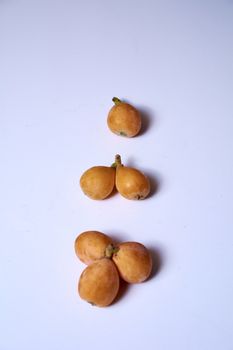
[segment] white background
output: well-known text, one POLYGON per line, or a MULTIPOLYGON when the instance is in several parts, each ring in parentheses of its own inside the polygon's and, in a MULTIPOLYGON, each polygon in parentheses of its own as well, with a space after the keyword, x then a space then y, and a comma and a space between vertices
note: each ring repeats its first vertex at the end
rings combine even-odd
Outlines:
POLYGON ((43 350, 110 349, 203 350, 233 350, 233 155, 233 0, 142 0, 95 1, 55 0, 0 0, 0 236, 0 350, 43 350), (126 288, 117 302, 107 308, 92 307, 78 297, 76 289, 78 277, 84 267, 74 254, 73 244, 77 234, 90 229, 100 230, 120 240, 135 240, 143 243, 151 249, 155 264, 155 268, 151 279, 145 283, 126 288), (132 165, 142 170, 150 176, 153 189, 151 197, 141 202, 127 201, 118 194, 103 202, 89 200, 79 189, 79 179, 83 171, 92 166, 112 164, 115 153, 121 153, 124 165, 132 165), (143 111, 144 131, 138 138, 127 139, 116 136, 107 129, 106 119, 113 95, 125 99, 143 111))

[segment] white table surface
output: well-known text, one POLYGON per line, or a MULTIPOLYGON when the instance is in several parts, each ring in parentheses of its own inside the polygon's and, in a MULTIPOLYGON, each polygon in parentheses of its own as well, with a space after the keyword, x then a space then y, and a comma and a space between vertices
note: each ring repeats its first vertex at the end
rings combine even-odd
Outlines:
POLYGON ((133 1, 29 0, 0 0, 0 7, 0 235, 0 350, 57 350, 96 349, 217 350, 233 350, 233 344, 233 74, 233 2, 229 0, 156 0, 133 1), (102 231, 122 241, 133 240, 141 242, 151 249, 155 265, 152 279, 140 285, 133 285, 123 291, 120 299, 108 308, 92 307, 80 299, 76 290, 77 280, 84 267, 74 254, 73 243, 79 233, 92 229, 102 231), (120 153, 125 164, 132 165, 147 173, 157 188, 147 200, 138 202, 127 201, 118 195, 104 201, 93 201, 84 196, 79 187, 79 179, 83 171, 94 165, 110 165, 116 153, 120 153), (143 134, 133 139, 120 138, 110 132, 105 124, 113 95, 125 99, 143 111, 145 128, 143 134))

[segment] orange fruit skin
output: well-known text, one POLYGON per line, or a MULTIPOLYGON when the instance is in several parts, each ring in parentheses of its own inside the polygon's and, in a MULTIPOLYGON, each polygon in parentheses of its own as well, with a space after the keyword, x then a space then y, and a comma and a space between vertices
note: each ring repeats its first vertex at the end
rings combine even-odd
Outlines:
POLYGON ((138 200, 146 198, 150 192, 150 184, 148 179, 143 173, 138 170, 137 169, 123 166, 121 166, 121 165, 117 167, 116 174, 116 187, 118 192, 124 197, 131 200, 138 200))
POLYGON ((104 258, 94 262, 85 269, 81 275, 79 280, 78 287, 78 291, 81 298, 88 302, 92 304, 100 307, 104 307, 110 305, 116 297, 119 289, 119 275, 116 267, 112 261, 108 258, 104 258))
POLYGON ((118 135, 129 137, 133 137, 136 136, 139 132, 141 128, 141 117, 139 111, 131 105, 127 103, 122 102, 118 104, 113 106, 110 110, 108 115, 107 122, 109 129, 114 133, 118 135))
POLYGON ((85 231, 78 236, 75 241, 74 248, 75 246, 75 252, 78 258, 84 263, 88 265, 97 260, 105 257, 106 255, 105 256, 106 247, 112 243, 111 238, 106 235, 103 233, 96 231, 85 231))
POLYGON ((80 179, 80 186, 83 192, 90 198, 96 200, 102 200, 108 197, 112 192, 114 188, 115 184, 115 168, 111 167, 101 166, 94 166, 83 173, 80 179))
POLYGON ((114 262, 118 269, 119 274, 122 279, 129 283, 140 283, 146 280, 149 276, 151 272, 152 268, 152 259, 150 254, 148 250, 145 246, 140 243, 136 242, 125 242, 118 245, 119 251, 114 254, 112 258, 114 262))

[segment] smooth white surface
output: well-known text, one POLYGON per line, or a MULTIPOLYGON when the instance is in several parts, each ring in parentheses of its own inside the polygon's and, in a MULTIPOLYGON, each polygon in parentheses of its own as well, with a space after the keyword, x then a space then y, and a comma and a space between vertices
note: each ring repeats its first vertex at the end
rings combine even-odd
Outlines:
POLYGON ((0 179, 0 230, 1 234, 0 255, 0 350, 22 350, 120 349, 193 350, 231 350, 233 346, 233 268, 233 155, 233 50, 232 45, 233 23, 233 2, 229 0, 165 1, 94 1, 54 0, 32 1, 0 0, 0 151, 1 166, 0 179), (79 232, 94 228, 124 240, 138 240, 159 254, 161 266, 157 274, 146 283, 129 287, 117 303, 108 308, 95 308, 80 300, 76 292, 77 279, 84 266, 74 257, 73 242, 79 232), (111 165, 115 153, 120 153, 125 164, 133 165, 143 170, 158 182, 158 191, 147 200, 140 202, 128 201, 117 195, 103 202, 92 201, 83 195, 78 184, 81 173, 92 165, 111 165), (106 118, 113 96, 125 98, 147 114, 147 130, 139 137, 132 139, 120 138, 107 131, 106 118))

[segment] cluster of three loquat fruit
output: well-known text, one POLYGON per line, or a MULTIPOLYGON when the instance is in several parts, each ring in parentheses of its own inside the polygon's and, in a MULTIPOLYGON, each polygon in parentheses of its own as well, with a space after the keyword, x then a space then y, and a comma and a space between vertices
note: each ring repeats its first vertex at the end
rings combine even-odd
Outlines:
POLYGON ((93 305, 102 306, 107 306, 112 303, 118 294, 120 282, 120 277, 125 281, 129 283, 139 283, 145 281, 150 275, 152 267, 152 260, 148 250, 141 244, 137 242, 125 242, 118 244, 114 243, 111 238, 103 233, 96 231, 87 231, 82 233, 76 238, 75 245, 75 252, 79 259, 84 263, 88 265, 82 273, 79 280, 78 289, 80 297, 93 305))

